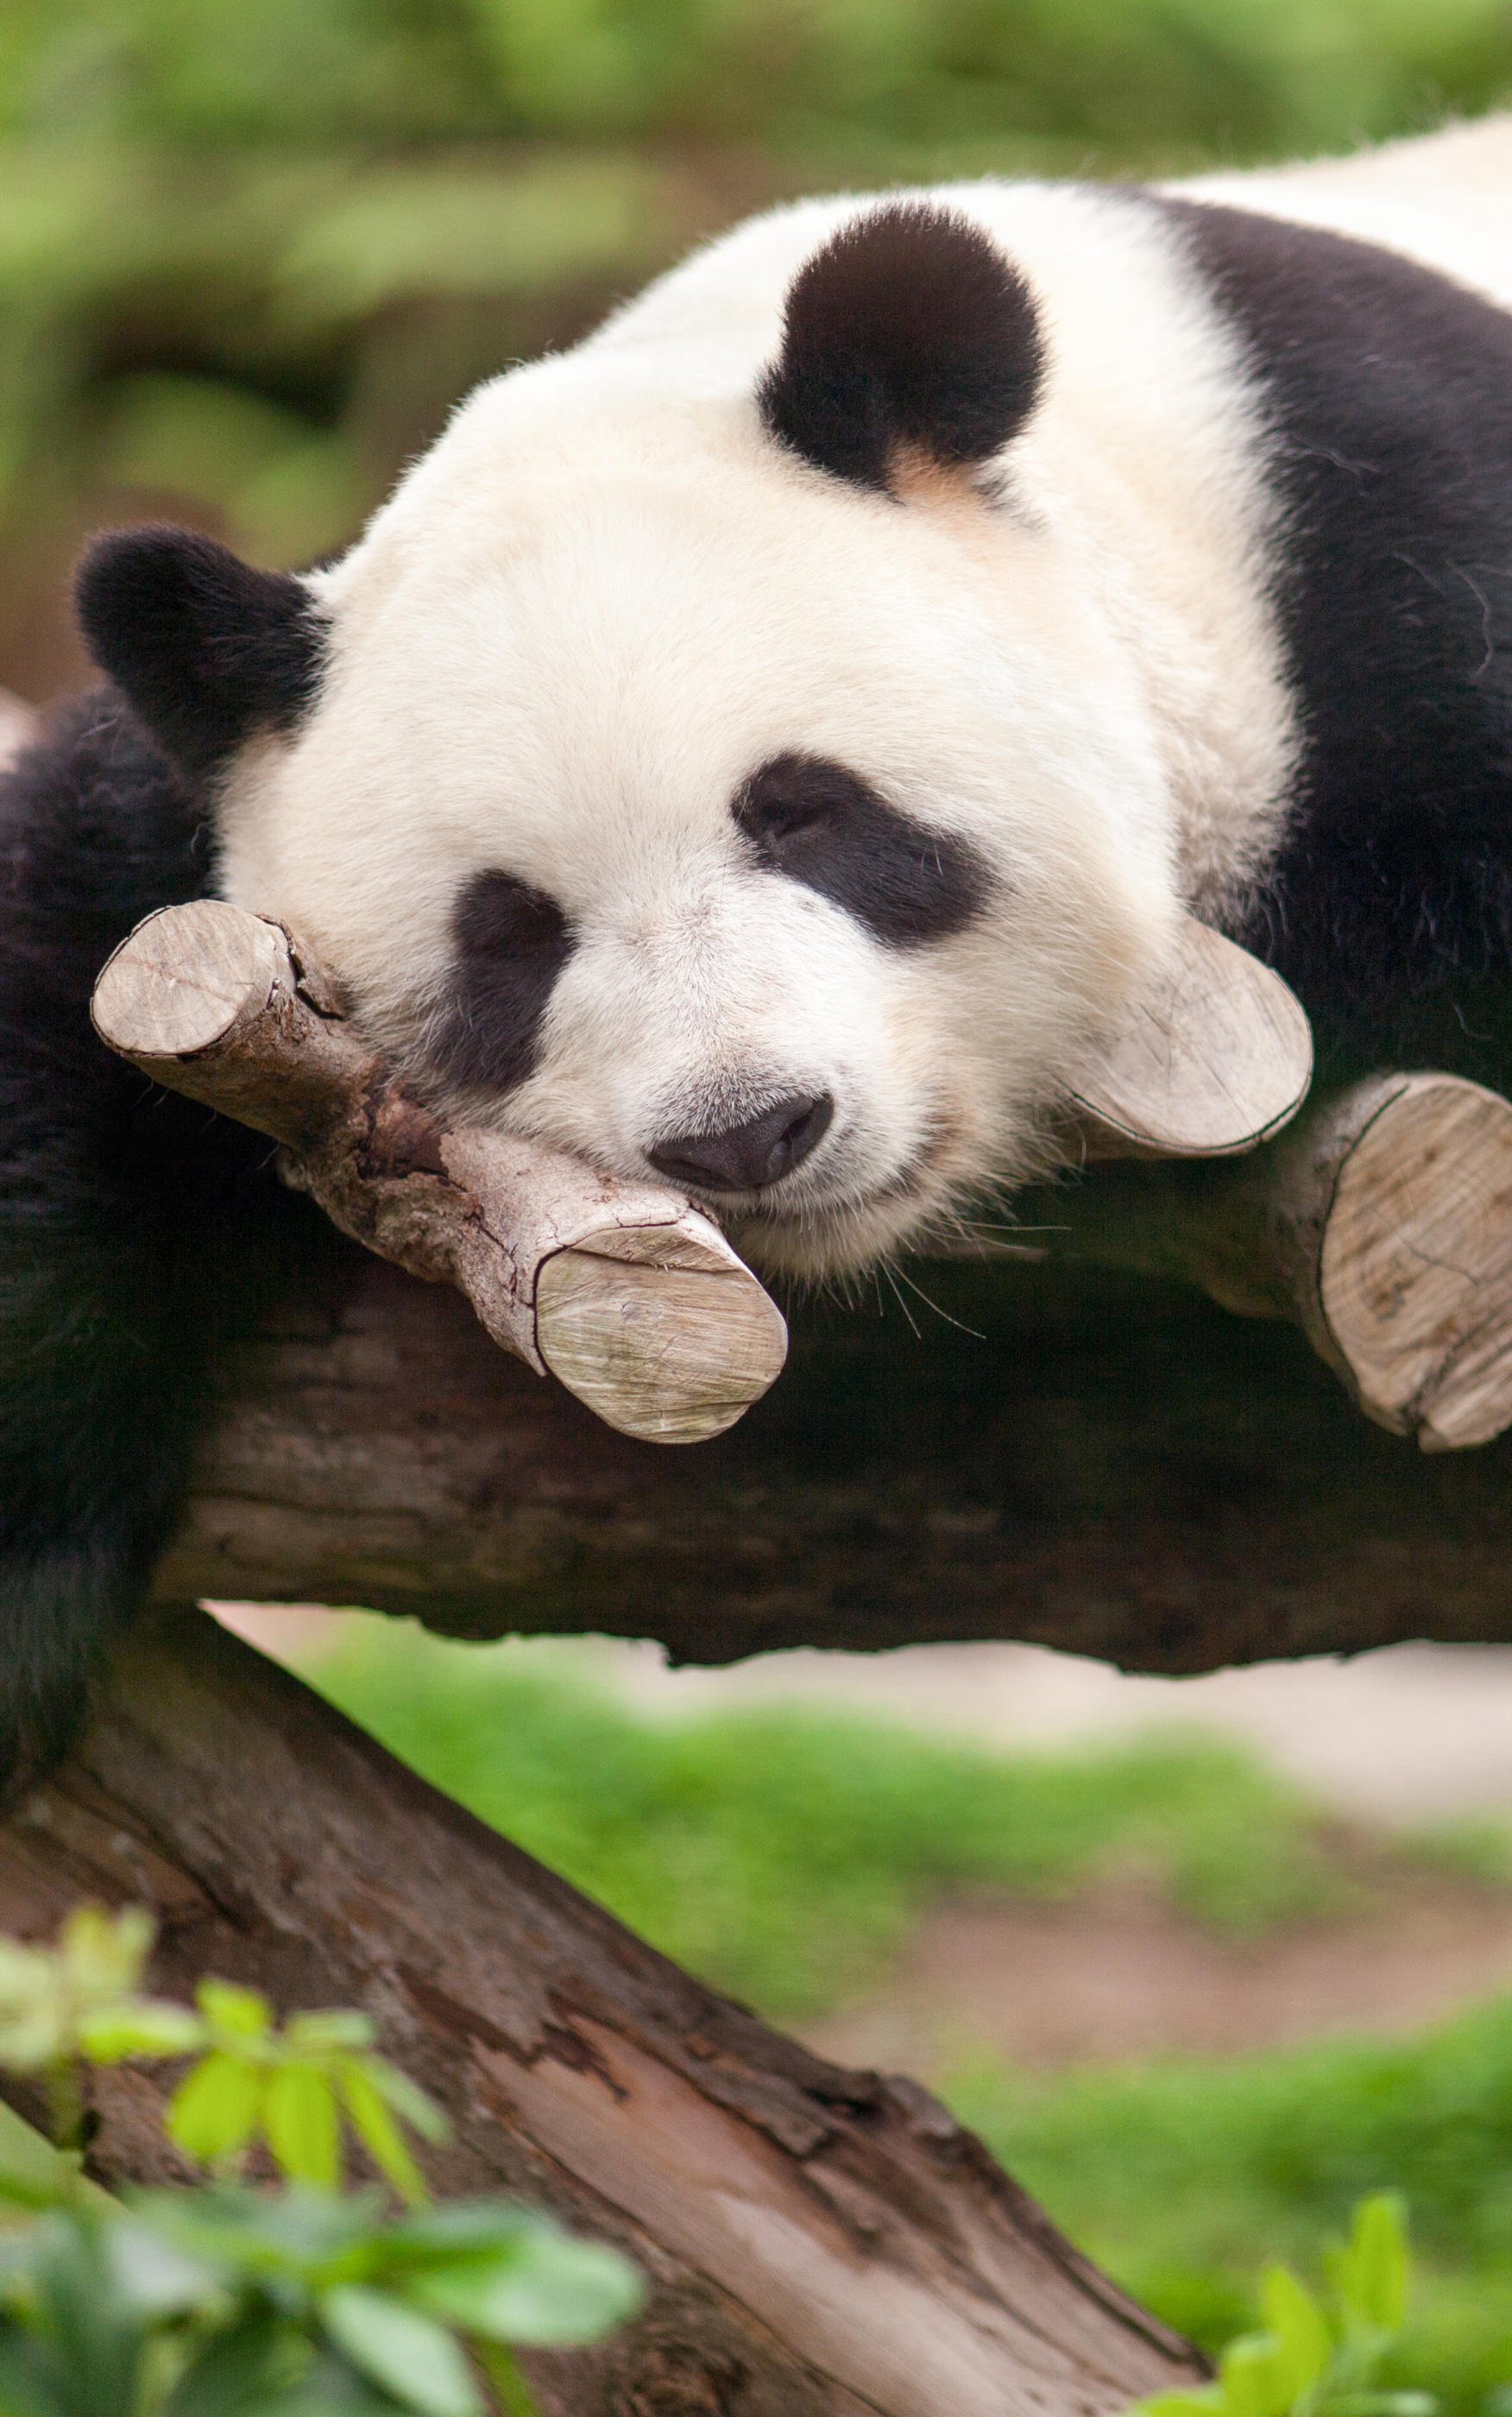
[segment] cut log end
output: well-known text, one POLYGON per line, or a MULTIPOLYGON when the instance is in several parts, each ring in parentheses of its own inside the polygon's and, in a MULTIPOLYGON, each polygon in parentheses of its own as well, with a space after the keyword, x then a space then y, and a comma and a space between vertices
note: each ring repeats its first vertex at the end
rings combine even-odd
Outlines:
POLYGON ((684 1444, 710 1438, 730 1428, 779 1375, 787 1351, 787 1327, 776 1305, 733 1254, 695 1264, 689 1250, 668 1251, 666 1232, 617 1230, 552 1254, 538 1269, 536 1293, 537 1339, 543 1361, 562 1382, 612 1429, 644 1440, 684 1444), (626 1245, 639 1243, 647 1256, 629 1259, 626 1245))
POLYGON ((1446 1074, 1406 1076, 1393 1087, 1341 1163, 1323 1239, 1318 1282, 1323 1315, 1368 1416, 1398 1434, 1415 1436, 1424 1452, 1458 1450, 1489 1441, 1512 1422, 1512 1103, 1479 1086, 1446 1074))
POLYGON ((1310 1087, 1312 1037, 1305 1011, 1284 981, 1249 953, 1194 919, 1187 918, 1168 968, 1104 1044, 1097 1060, 1069 1076, 1067 1089, 1079 1149, 1090 1159, 1136 1155, 1210 1158, 1244 1153, 1275 1133, 1295 1114, 1310 1087))
POLYGON ((218 900, 204 900, 164 910, 145 920, 112 955, 96 982, 91 1010, 96 1030, 110 1048, 133 1058, 191 1057, 225 1039, 244 1016, 260 1009, 271 994, 284 951, 283 936, 274 925, 218 900))

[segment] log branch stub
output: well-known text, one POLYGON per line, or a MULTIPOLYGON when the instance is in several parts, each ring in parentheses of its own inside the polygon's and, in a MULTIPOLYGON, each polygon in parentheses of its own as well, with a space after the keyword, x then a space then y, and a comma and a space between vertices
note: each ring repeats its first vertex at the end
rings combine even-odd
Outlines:
POLYGON ((1247 1152, 1283 1127, 1301 1106, 1312 1076, 1312 1038, 1307 1013, 1283 980, 1248 952, 1191 917, 1180 922, 1170 961, 1087 1063, 1066 1077, 1072 1159, 1223 1157, 1247 1152))
MULTIPOLYGON (((641 2323, 597 2350, 532 2359, 534 2381, 552 2417, 673 2417, 690 2409, 755 2417, 1111 2417, 1141 2394, 1199 2380, 1197 2355, 1094 2271, 940 2105, 916 2085, 830 2066, 688 1977, 567 1885, 420 1781, 300 1684, 191 1611, 150 1623, 122 1649, 111 1701, 56 1774, 0 1828, 0 1927, 42 1936, 79 1896, 147 1903, 162 1926, 153 1984, 182 1997, 205 1969, 266 1989, 284 2007, 353 2005, 376 2016, 384 2048, 443 2102, 456 2133, 431 2171, 446 2194, 501 2188, 551 2205, 567 2222, 627 2249, 649 2277, 651 2303, 641 2323)), ((166 2180, 177 2164, 159 2127, 172 2075, 122 2066, 97 2075, 98 2179, 166 2180)))
POLYGON ((92 1015, 102 1041, 156 1080, 272 1136, 283 1146, 285 1180, 310 1193, 343 1232, 426 1281, 450 1281, 467 1295, 489 1335, 540 1373, 550 1370, 609 1425, 651 1441, 688 1443, 724 1432, 774 1380, 786 1356, 782 1315, 712 1223, 675 1193, 606 1178, 584 1163, 524 1140, 452 1125, 408 1092, 346 1018, 334 983, 282 927, 216 900, 159 910, 113 953, 96 984, 92 1015))
POLYGON ((1484 1444, 1512 1423, 1512 1103, 1456 1075, 1381 1074, 1315 1102, 1276 1142, 1245 1161, 1202 1168, 1111 1168, 1064 1193, 1066 1240, 1069 1253, 1185 1278, 1239 1315, 1286 1318, 1300 1326, 1368 1418, 1432 1453, 1484 1444))

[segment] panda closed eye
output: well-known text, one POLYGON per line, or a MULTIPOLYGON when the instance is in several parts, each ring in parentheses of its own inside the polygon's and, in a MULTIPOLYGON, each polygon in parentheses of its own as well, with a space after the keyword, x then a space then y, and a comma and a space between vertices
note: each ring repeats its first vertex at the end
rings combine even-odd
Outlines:
POLYGON ((433 1061, 449 1079, 499 1091, 512 1088, 528 1079, 537 1064, 540 1029, 553 985, 574 949, 573 935, 563 909, 554 899, 505 871, 490 868, 474 875, 460 893, 452 916, 454 951, 449 995, 431 1048, 433 1061))
POLYGON ((742 783, 732 803, 733 817, 762 865, 803 884, 850 913, 885 944, 904 949, 945 938, 963 929, 985 906, 991 882, 986 865, 968 843, 916 822, 891 805, 863 777, 836 761, 790 752, 770 759, 742 783))

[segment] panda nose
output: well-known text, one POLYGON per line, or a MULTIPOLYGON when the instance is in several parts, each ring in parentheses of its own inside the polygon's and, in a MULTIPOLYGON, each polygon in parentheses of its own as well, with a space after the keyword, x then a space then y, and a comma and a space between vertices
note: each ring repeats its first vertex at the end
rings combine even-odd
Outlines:
POLYGON ((676 1183, 702 1191, 729 1192, 756 1190, 780 1181, 814 1148, 828 1128, 834 1114, 834 1098, 827 1096, 789 1096, 749 1121, 719 1131, 669 1137, 647 1153, 651 1163, 676 1183))

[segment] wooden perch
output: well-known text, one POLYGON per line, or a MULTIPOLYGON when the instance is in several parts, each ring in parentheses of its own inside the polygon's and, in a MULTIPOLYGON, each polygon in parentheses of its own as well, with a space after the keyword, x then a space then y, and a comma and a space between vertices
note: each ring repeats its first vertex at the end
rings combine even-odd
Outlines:
POLYGON ((1109 1170, 1056 1195, 1059 1251, 1191 1280, 1230 1310, 1296 1322, 1371 1420, 1434 1453, 1485 1443, 1512 1423, 1512 1104, 1482 1087, 1447 1074, 1379 1075, 1317 1102, 1277 1143, 1241 1163, 1205 1167, 1109 1170))
MULTIPOLYGON (((527 2361, 552 2417, 1116 2417, 1137 2395, 1200 2380, 1197 2356, 1096 2273, 918 2085, 829 2066, 682 1973, 601 1910, 407 1771, 306 1689, 192 1611, 145 1630, 122 1652, 112 1703, 53 1778, 0 1829, 0 1929, 42 1936, 79 1896, 150 1905, 162 1926, 154 1984, 183 1997, 205 1969, 266 1989, 285 2007, 360 2005, 376 2016, 384 2046, 449 2109, 457 2138, 428 2162, 446 2194, 501 2188, 540 2202, 638 2258, 652 2290, 643 2319, 600 2349, 527 2361)), ((157 2124, 168 2079, 125 2066, 97 2075, 98 2170, 106 2182, 176 2174, 157 2124)))
POLYGON ((345 1019, 336 988, 280 926, 217 901, 200 901, 149 917, 113 955, 97 982, 92 1013, 101 1040, 155 1079, 275 1137, 285 1148, 284 1179, 311 1193, 342 1231, 416 1275, 459 1285, 492 1339, 540 1373, 550 1370, 611 1426, 649 1440, 690 1443, 723 1432, 771 1384, 785 1360, 786 1328, 779 1313, 711 1222, 666 1189, 616 1183, 579 1161, 522 1140, 446 1124, 397 1085, 391 1070, 345 1019))
POLYGON ((1312 1077, 1312 1038, 1306 1012, 1282 979, 1224 936, 1188 916, 1180 923, 1172 957, 1160 975, 1105 1040, 1095 1059, 1066 1074, 1072 1161, 1137 1156, 1206 1158, 1246 1153, 1279 1130, 1299 1109, 1312 1077))

